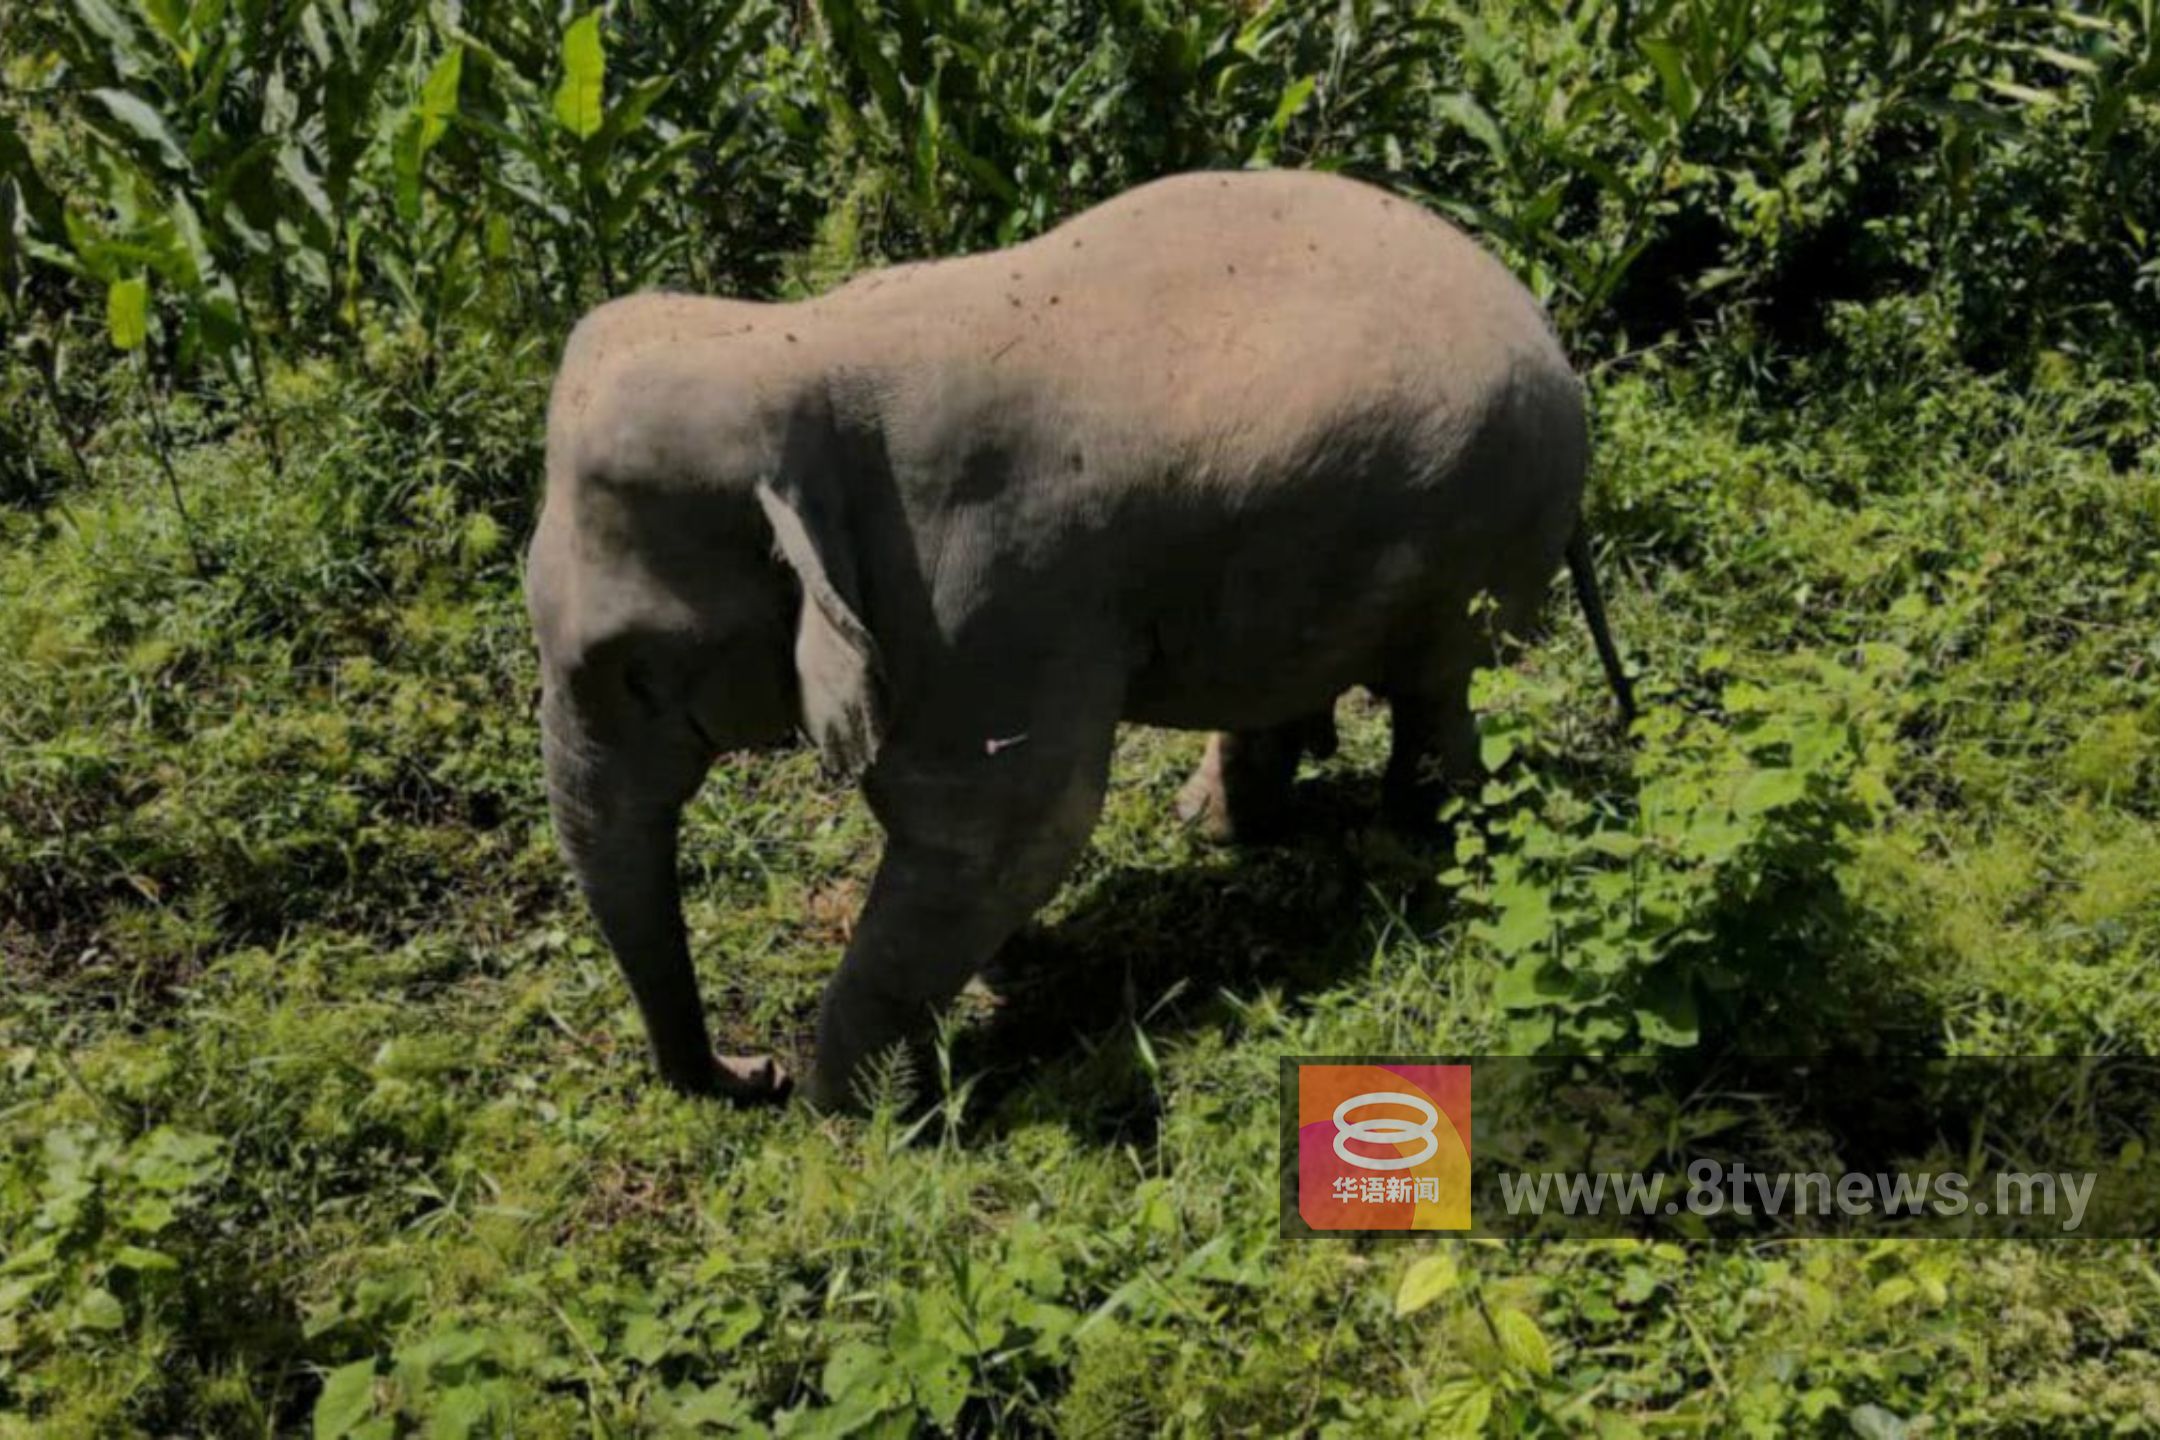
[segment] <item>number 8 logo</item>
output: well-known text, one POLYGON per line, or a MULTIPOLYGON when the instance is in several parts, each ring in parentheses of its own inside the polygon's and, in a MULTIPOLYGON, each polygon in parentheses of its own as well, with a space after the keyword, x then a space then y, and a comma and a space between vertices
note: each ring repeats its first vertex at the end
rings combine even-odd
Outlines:
POLYGON ((1334 1153, 1342 1160, 1367 1170, 1382 1171, 1408 1169, 1430 1159, 1438 1152, 1439 1143, 1434 1131, 1440 1117, 1437 1109, 1423 1097, 1397 1091, 1364 1093, 1345 1100, 1334 1110, 1333 1119, 1337 1129, 1333 1142, 1334 1153), (1347 1148, 1351 1140, 1369 1144, 1398 1143, 1422 1139, 1425 1146, 1415 1154, 1380 1157, 1363 1156, 1347 1148), (1425 1117, 1421 1123, 1398 1117, 1384 1116, 1352 1123, 1346 1117, 1352 1110, 1386 1104, 1401 1105, 1418 1111, 1425 1117))

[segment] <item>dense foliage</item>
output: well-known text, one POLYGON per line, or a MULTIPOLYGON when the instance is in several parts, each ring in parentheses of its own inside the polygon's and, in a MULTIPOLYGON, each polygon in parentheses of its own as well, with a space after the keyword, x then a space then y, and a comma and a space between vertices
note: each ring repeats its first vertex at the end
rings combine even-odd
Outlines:
MULTIPOLYGON (((2147 1244, 1290 1245, 1276 1239, 1274 1061, 1283 1053, 1755 1047, 1844 1053, 2150 1053, 2160 1040, 2160 375, 2160 32, 2151 0, 2048 7, 1960 0, 1299 1, 630 0, 600 11, 401 0, 0 0, 0 1435, 776 1433, 1852 1433, 2160 1431, 2160 1274, 2147 1244), (787 299, 883 261, 993 246, 1173 169, 1271 164, 1337 168, 1387 184, 1470 225, 1547 299, 1592 382, 1599 434, 1593 507, 1614 614, 1649 707, 1624 745, 1573 616, 1494 665, 1480 692, 1493 781, 1440 852, 1372 826, 1383 720, 1348 701, 1343 755, 1306 777, 1298 843, 1243 855, 1200 852, 1167 818, 1194 737, 1129 734, 1101 834, 1051 916, 870 1123, 693 1105, 649 1085, 634 1013, 545 835, 516 557, 536 499, 538 418, 554 347, 585 305, 648 284, 787 299)), ((740 1045, 797 1044, 876 853, 868 816, 797 755, 721 768, 690 817, 691 926, 715 1020, 740 1045)))

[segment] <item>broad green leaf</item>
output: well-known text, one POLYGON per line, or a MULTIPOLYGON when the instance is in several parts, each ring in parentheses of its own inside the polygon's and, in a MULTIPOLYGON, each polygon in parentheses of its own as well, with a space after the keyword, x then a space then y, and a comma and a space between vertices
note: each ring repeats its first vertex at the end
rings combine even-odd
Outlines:
POLYGON ((220 1137, 160 1127, 142 1141, 129 1164, 129 1174, 145 1187, 171 1192, 202 1183, 217 1173, 225 1143, 220 1137))
POLYGON ((137 1199, 120 1217, 120 1223, 127 1229, 140 1234, 155 1235, 169 1227, 177 1218, 178 1210, 168 1199, 153 1195, 137 1199))
POLYGON ((1570 1008, 1573 985, 1566 974, 1541 954, 1527 954, 1499 974, 1494 983, 1494 999, 1505 1011, 1538 1011, 1570 1008))
MULTIPOLYGON (((1087 62, 1077 67, 1058 89, 1047 106, 1030 123, 1031 134, 1048 135, 1053 132, 1063 108, 1082 83, 1096 67, 1097 57, 1106 52, 1099 50, 1091 54, 1087 62)), ((1272 3, 1268 8, 1275 8, 1272 3)))
MULTIPOLYGON (((232 276, 219 274, 213 277, 189 296, 191 320, 197 322, 215 352, 228 358, 235 348, 244 345, 248 337, 246 326, 241 322, 242 304, 232 276)), ((281 227, 279 234, 287 249, 293 248, 289 227, 281 227)))
POLYGON ((724 1354, 736 1348, 762 1325, 765 1317, 762 1310, 754 1300, 744 1296, 734 1296, 723 1303, 717 1323, 708 1320, 703 1342, 707 1353, 724 1354))
POLYGON ((2056 94, 2013 82, 1987 76, 1980 82, 1987 88, 1999 94, 2029 106, 2040 107, 2049 107, 2059 103, 2056 94))
POLYGON ((200 288, 214 273, 215 265, 199 217, 184 194, 175 197, 169 216, 176 241, 175 254, 179 262, 165 271, 184 291, 192 292, 200 288))
POLYGON ((1283 0, 1271 0, 1260 7, 1232 41, 1232 48, 1239 53, 1253 59, 1258 59, 1267 45, 1279 31, 1270 29, 1283 7, 1283 0))
POLYGON ((318 66, 327 71, 335 65, 338 57, 324 24, 319 7, 311 4, 301 9, 299 16, 299 27, 302 39, 318 66))
POLYGON ((107 291, 107 313, 109 334, 115 346, 124 352, 132 352, 142 348, 147 338, 148 285, 146 277, 135 276, 113 282, 107 291))
POLYGON ((395 1378, 402 1382, 414 1376, 424 1376, 439 1382, 453 1381, 496 1344, 496 1335, 487 1329, 453 1326, 432 1333, 417 1341, 400 1346, 396 1356, 395 1378))
POLYGON ((605 64, 599 13, 592 10, 566 29, 561 43, 562 79, 554 98, 554 115, 560 125, 580 141, 593 136, 604 124, 603 99, 605 64))
POLYGON ((172 1256, 162 1252, 131 1244, 121 1246, 114 1254, 112 1263, 118 1267, 140 1272, 159 1271, 171 1271, 178 1268, 178 1263, 172 1256))
POLYGON ((154 149, 163 164, 176 171, 185 171, 189 168, 186 152, 165 118, 148 102, 131 92, 109 88, 92 90, 91 95, 123 129, 154 149))
POLYGON ((948 1356, 915 1369, 910 1378, 916 1400, 940 1431, 951 1431, 970 1393, 969 1374, 958 1356, 948 1356))
POLYGON ((1284 89, 1268 126, 1269 132, 1278 137, 1284 134, 1289 124, 1309 103, 1317 84, 1317 75, 1306 75, 1284 89))
POLYGON ((1549 1343, 1534 1319, 1523 1311, 1511 1308, 1498 1311, 1492 1318, 1502 1351, 1513 1366, 1523 1372, 1538 1378, 1549 1378, 1553 1372, 1553 1362, 1549 1343))
POLYGON ((1458 1282, 1458 1268, 1452 1255, 1443 1251, 1424 1256, 1411 1265, 1404 1275, 1395 1297, 1394 1308, 1397 1317, 1405 1317, 1424 1309, 1455 1288, 1458 1282))
POLYGON ((648 1312, 633 1315, 626 1325, 617 1347, 622 1355, 646 1367, 656 1365, 676 1343, 679 1337, 673 1327, 657 1316, 648 1312))
POLYGON ((277 161, 279 171, 327 231, 334 225, 334 207, 320 180, 309 166, 305 154, 298 144, 288 143, 280 149, 277 161))
MULTIPOLYGON (((1584 112, 1591 114, 1608 105, 1620 112, 1643 140, 1654 143, 1667 139, 1675 129, 1673 119, 1661 111, 1655 111, 1640 98, 1620 85, 1608 84, 1586 93, 1581 105, 1584 112)), ((1622 185, 1614 184, 1611 188, 1620 189, 1622 185)))
POLYGON ((704 1428, 717 1428, 732 1432, 749 1428, 755 1412, 735 1382, 724 1379, 716 1383, 697 1389, 679 1389, 674 1392, 672 1418, 675 1423, 694 1431, 704 1428))
POLYGON ((423 155, 434 147, 457 112, 464 51, 462 46, 453 46, 433 67, 423 85, 418 104, 418 113, 421 119, 420 144, 423 155))
POLYGON ((1890 1309, 1899 1306, 1919 1292, 1919 1287, 1913 1279, 1905 1275, 1893 1275, 1876 1286, 1872 1294, 1872 1302, 1877 1309, 1890 1309))
POLYGON ((1686 70, 1684 58, 1678 46, 1667 40, 1645 39, 1638 43, 1657 72, 1660 82, 1665 109, 1676 122, 1684 124, 1691 118, 1698 102, 1696 89, 1686 70))
POLYGON ((2103 92, 2094 105, 2086 142, 2087 151, 2096 154, 2104 150, 2120 126, 2132 93, 2129 86, 2107 86, 2103 85, 2103 92))
POLYGON ((455 46, 436 63, 422 87, 421 94, 399 122, 391 146, 394 207, 400 219, 410 226, 421 221, 422 179, 426 158, 446 131, 456 111, 464 50, 455 46))
POLYGON ((184 69, 191 69, 196 55, 196 46, 189 30, 187 6, 180 0, 141 0, 140 7, 153 26, 172 48, 184 69))
POLYGON ((649 77, 633 84, 607 113, 600 131, 603 141, 612 141, 634 134, 643 124, 652 107, 672 86, 673 76, 649 77))
POLYGON ((334 1440, 347 1435, 370 1416, 374 1407, 375 1360, 371 1357, 342 1366, 328 1374, 314 1408, 312 1425, 314 1440, 334 1440))
POLYGON ((1960 126, 1982 130, 1999 135, 2015 133, 2020 127, 2010 114, 1979 102, 1960 98, 1922 95, 1914 97, 1904 102, 1910 109, 1952 122, 1953 128, 1960 126))
POLYGON ((145 53, 131 22, 104 0, 73 0, 72 7, 84 28, 105 42, 116 70, 124 76, 139 73, 155 57, 145 53))
POLYGON ((1507 145, 1502 131, 1489 112, 1473 97, 1466 93, 1454 92, 1436 97, 1434 108, 1442 117, 1452 121, 1486 148, 1496 162, 1504 168, 1508 165, 1507 145))
POLYGON ((1734 680, 1722 688, 1719 704, 1729 713, 1737 717, 1767 712, 1775 708, 1773 697, 1764 687, 1751 681, 1734 680))
POLYGON ((1910 1428, 1905 1420, 1889 1410, 1873 1404, 1864 1404, 1849 1412, 1847 1418, 1853 1434, 1861 1440, 1902 1440, 1909 1432, 1910 1428))
POLYGON ((948 132, 944 139, 944 148, 957 159, 961 166, 987 189, 1005 203, 1016 208, 1028 205, 1028 199, 1012 181, 992 164, 968 149, 955 134, 948 132))
POLYGON ((88 1289, 76 1303, 76 1329, 81 1330, 118 1330, 127 1323, 127 1311, 108 1289, 88 1289))
POLYGON ((2017 45, 2017 49, 2041 58, 2058 69, 2066 69, 2081 76, 2097 76, 2101 69, 2081 54, 2070 54, 2065 50, 2058 50, 2052 45, 2017 45))
POLYGON ((265 133, 247 142, 236 152, 230 153, 218 164, 206 190, 197 185, 203 210, 236 233, 244 244, 262 254, 261 233, 248 223, 245 215, 234 201, 237 196, 259 197, 275 206, 275 200, 268 190, 268 169, 273 168, 281 137, 265 133))
POLYGON ((425 1434, 428 1440, 466 1440, 486 1427, 491 1408, 487 1394, 478 1386, 467 1384, 444 1389, 432 1397, 425 1434))
POLYGON ((940 141, 942 133, 942 116, 938 101, 936 79, 933 75, 931 83, 922 89, 917 109, 915 142, 912 154, 918 185, 924 197, 934 205, 940 166, 940 141))
POLYGON ((408 225, 417 225, 422 215, 422 176, 425 154, 422 138, 426 122, 415 110, 407 116, 394 137, 391 148, 392 170, 392 198, 397 217, 408 225))
POLYGON ((84 1293, 75 1307, 74 1322, 78 1328, 109 1332, 122 1328, 125 1323, 125 1313, 118 1299, 105 1289, 93 1288, 84 1293))
POLYGON ((1483 928, 1483 934, 1501 954, 1512 956, 1544 944, 1550 936, 1553 920, 1550 898, 1542 887, 1528 882, 1513 881, 1495 888, 1494 901, 1499 913, 1496 919, 1483 928))
POLYGON ((1439 1427, 1434 1433, 1443 1437, 1480 1437, 1486 1435, 1494 1401, 1494 1389, 1483 1377, 1465 1377, 1442 1383, 1432 1394, 1430 1414, 1439 1427))
POLYGON ((1806 794, 1806 776, 1800 772, 1786 767, 1760 769, 1747 776, 1736 792, 1733 805, 1736 814, 1745 817, 1755 816, 1790 805, 1806 794))

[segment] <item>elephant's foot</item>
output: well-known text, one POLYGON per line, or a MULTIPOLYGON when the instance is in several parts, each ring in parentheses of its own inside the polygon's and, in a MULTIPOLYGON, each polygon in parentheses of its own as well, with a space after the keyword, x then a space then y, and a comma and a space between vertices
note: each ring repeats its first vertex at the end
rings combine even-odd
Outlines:
POLYGON ((1286 784, 1279 794, 1261 795, 1256 787, 1227 780, 1218 761, 1213 743, 1208 756, 1180 790, 1176 803, 1176 816, 1206 842, 1221 845, 1259 843, 1276 837, 1284 830, 1289 798, 1286 784))
POLYGON ((768 1055, 743 1056, 722 1055, 715 1057, 704 1093, 743 1104, 777 1103, 786 1099, 794 1088, 794 1078, 778 1058, 768 1055))
POLYGON ((1309 751, 1322 758, 1334 753, 1335 733, 1330 712, 1269 728, 1212 734, 1204 758, 1178 796, 1175 812, 1204 839, 1214 843, 1251 843, 1274 838, 1285 828, 1290 807, 1291 785, 1300 755, 1309 751))
POLYGON ((1175 803, 1175 811, 1180 821, 1192 829, 1205 841, 1218 844, 1232 843, 1239 838, 1218 769, 1214 764, 1214 750, 1212 744, 1208 755, 1180 790, 1175 803))

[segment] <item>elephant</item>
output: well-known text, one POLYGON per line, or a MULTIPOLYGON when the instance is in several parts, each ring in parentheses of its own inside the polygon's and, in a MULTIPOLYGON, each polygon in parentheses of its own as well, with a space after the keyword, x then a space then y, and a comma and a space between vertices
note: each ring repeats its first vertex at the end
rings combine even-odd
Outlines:
POLYGON ((912 1040, 1059 887, 1098 818, 1119 722, 1215 732, 1177 808, 1218 840, 1262 835, 1279 820, 1301 754, 1331 749, 1335 699, 1361 685, 1389 704, 1392 747, 1382 786, 1387 815, 1415 825, 1480 764, 1468 687, 1496 632, 1526 633, 1564 557, 1624 715, 1631 703, 1592 572, 1580 514, 1587 454, 1585 394, 1536 299, 1473 240, 1422 207, 1345 177, 1283 171, 1187 174, 1146 183, 1009 249, 875 270, 816 298, 770 304, 647 292, 599 305, 570 334, 548 406, 544 499, 527 560, 527 601, 540 655, 542 751, 556 839, 638 1004, 660 1075, 680 1091, 748 1098, 777 1096, 793 1083, 777 1059, 713 1054, 687 942, 677 879, 679 815, 718 757, 808 737, 831 772, 857 781, 886 843, 849 944, 821 999, 808 1095, 818 1107, 857 1107, 871 1060, 912 1040))

